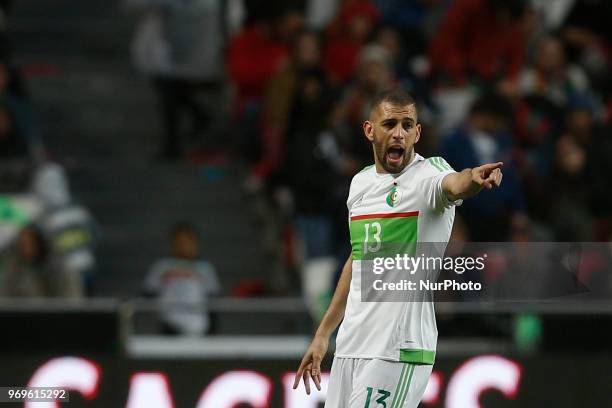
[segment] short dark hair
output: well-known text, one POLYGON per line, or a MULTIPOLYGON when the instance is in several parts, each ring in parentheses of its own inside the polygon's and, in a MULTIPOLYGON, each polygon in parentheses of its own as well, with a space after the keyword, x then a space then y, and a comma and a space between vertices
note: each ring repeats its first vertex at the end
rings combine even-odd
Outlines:
POLYGON ((198 234, 197 230, 193 224, 185 221, 181 221, 174 224, 171 228, 169 234, 172 240, 179 235, 184 234, 190 235, 197 239, 198 238, 198 234))
POLYGON ((391 104, 395 106, 405 106, 416 105, 414 98, 407 92, 400 88, 396 88, 394 89, 386 90, 378 93, 374 98, 372 102, 370 112, 374 112, 382 103, 386 102, 391 104))

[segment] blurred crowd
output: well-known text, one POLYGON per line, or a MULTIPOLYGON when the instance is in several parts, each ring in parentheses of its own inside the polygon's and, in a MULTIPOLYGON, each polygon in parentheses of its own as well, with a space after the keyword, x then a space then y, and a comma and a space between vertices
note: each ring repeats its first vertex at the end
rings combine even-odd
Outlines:
POLYGON ((602 0, 272 0, 189 0, 126 0, 130 10, 139 10, 141 18, 132 43, 133 62, 150 80, 158 95, 163 128, 159 157, 169 159, 184 157, 208 134, 221 135, 216 148, 250 168, 243 187, 262 223, 261 237, 270 258, 271 269, 279 271, 279 287, 295 287, 287 270, 320 269, 313 261, 345 258, 349 251, 345 204, 351 177, 372 161, 372 151, 361 130, 373 97, 381 91, 400 86, 415 97, 424 134, 415 150, 425 156, 443 156, 456 170, 496 161, 504 161, 504 182, 499 190, 484 192, 460 206, 454 234, 468 241, 608 241, 611 235, 612 194, 607 181, 612 155, 612 76, 609 69, 612 58, 612 34, 606 17, 612 14, 612 3, 602 0), (225 124, 218 133, 206 132, 219 110, 226 110, 225 124))
POLYGON ((371 151, 361 128, 376 92, 400 86, 414 95, 424 131, 416 150, 426 156, 442 156, 457 170, 493 161, 504 161, 504 182, 500 189, 480 194, 459 207, 456 228, 470 241, 608 241, 612 231, 610 222, 612 195, 608 186, 612 140, 609 127, 612 116, 611 33, 605 16, 612 15, 612 5, 607 1, 443 0, 388 1, 349 0, 324 2, 304 1, 267 2, 245 1, 246 17, 244 25, 227 42, 225 63, 233 92, 231 129, 252 169, 244 188, 264 200, 268 227, 275 229, 284 263, 296 263, 296 246, 302 259, 337 255, 340 259, 348 254, 345 201, 351 176, 372 162, 371 151))
POLYGON ((36 298, 41 297, 81 298, 87 295, 93 280, 95 265, 94 247, 96 234, 93 219, 87 209, 75 202, 72 197, 65 169, 59 164, 51 160, 42 142, 41 131, 27 90, 26 75, 16 63, 8 24, 13 1, 0 1, 0 297, 36 298))
MULTIPOLYGON (((314 282, 294 282, 301 274, 288 272, 311 268, 310 276, 319 276, 350 253, 345 204, 351 177, 372 161, 372 153, 361 127, 377 92, 399 86, 414 95, 424 133, 415 150, 425 156, 442 156, 457 170, 493 161, 504 161, 504 182, 499 190, 485 192, 459 206, 454 236, 467 241, 609 241, 612 231, 612 195, 607 178, 612 166, 612 98, 610 1, 596 0, 125 0, 125 8, 139 19, 131 43, 132 62, 155 91, 159 107, 159 160, 177 160, 201 149, 219 152, 250 169, 242 185, 260 222, 261 238, 278 291, 312 286, 314 282)), ((89 212, 72 201, 64 170, 47 157, 21 72, 12 63, 12 52, 4 24, 10 16, 10 1, 0 1, 0 204, 2 255, 0 290, 20 291, 19 287, 53 296, 58 292, 52 286, 65 279, 66 296, 84 296, 95 270, 95 229, 89 212), (15 281, 16 276, 37 281, 33 285, 15 281)), ((162 296, 154 278, 147 278, 146 290, 162 296)), ((192 276, 213 274, 200 264, 194 264, 192 276)), ((160 269, 164 262, 151 268, 152 277, 160 269)))

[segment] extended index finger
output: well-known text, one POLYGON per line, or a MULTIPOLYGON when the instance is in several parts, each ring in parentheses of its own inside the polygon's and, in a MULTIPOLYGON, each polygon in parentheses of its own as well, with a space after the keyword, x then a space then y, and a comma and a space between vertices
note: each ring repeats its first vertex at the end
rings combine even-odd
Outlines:
POLYGON ((503 167, 503 162, 497 162, 495 163, 488 163, 481 166, 480 165, 481 169, 482 169, 488 172, 491 172, 496 169, 503 167))

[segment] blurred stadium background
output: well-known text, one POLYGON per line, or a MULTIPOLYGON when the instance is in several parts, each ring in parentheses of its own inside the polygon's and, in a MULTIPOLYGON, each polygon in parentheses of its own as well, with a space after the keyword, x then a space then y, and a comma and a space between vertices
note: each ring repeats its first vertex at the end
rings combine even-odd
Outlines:
MULTIPOLYGON (((186 407, 322 407, 324 391, 307 398, 303 390, 291 391, 292 375, 331 296, 340 265, 349 252, 345 202, 351 177, 372 160, 360 126, 377 91, 399 85, 416 96, 424 134, 416 149, 423 156, 442 155, 456 170, 489 161, 504 160, 504 184, 500 190, 483 194, 459 207, 452 242, 597 242, 598 252, 569 260, 574 276, 598 298, 555 302, 483 302, 446 299, 438 305, 439 353, 423 407, 612 407, 610 384, 612 308, 611 249, 612 99, 612 3, 604 0, 86 0, 1 0, 0 9, 0 386, 64 386, 73 389, 70 406, 147 408, 186 407)), ((478 278, 496 284, 494 273, 478 278)))

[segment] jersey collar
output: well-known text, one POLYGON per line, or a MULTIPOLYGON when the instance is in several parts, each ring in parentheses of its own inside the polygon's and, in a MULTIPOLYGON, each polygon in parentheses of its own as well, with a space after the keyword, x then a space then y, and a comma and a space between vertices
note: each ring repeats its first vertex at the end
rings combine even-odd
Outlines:
POLYGON ((415 154, 411 162, 399 173, 394 174, 388 173, 379 173, 375 171, 376 176, 379 177, 383 177, 390 176, 394 178, 396 178, 402 175, 410 168, 420 161, 425 160, 422 156, 415 152, 415 154))

